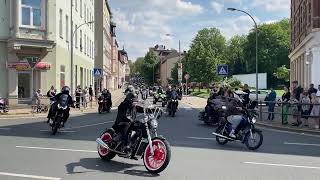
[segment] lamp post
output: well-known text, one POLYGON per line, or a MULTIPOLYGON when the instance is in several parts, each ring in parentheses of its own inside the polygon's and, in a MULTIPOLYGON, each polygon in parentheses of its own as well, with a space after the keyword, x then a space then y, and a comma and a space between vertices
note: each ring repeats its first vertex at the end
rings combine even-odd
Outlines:
POLYGON ((247 14, 253 21, 255 25, 256 37, 256 101, 258 101, 258 29, 257 24, 255 20, 252 15, 245 11, 234 8, 227 8, 227 10, 232 11, 237 11, 247 14))
POLYGON ((74 47, 73 42, 74 36, 78 29, 84 25, 88 24, 92 24, 95 22, 93 21, 87 22, 80 25, 73 31, 72 15, 72 7, 71 10, 71 33, 72 31, 71 38, 71 54, 70 52, 71 56, 71 76, 70 74, 71 82, 71 93, 73 96, 74 92, 74 88, 73 90, 74 85, 73 78, 73 68, 74 64, 73 55, 73 45, 74 47))

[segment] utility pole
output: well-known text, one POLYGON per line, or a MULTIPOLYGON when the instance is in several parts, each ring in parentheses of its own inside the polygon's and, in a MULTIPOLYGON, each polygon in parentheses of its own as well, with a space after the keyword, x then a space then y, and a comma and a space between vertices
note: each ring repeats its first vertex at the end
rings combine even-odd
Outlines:
POLYGON ((70 43, 70 48, 71 64, 70 76, 71 86, 71 96, 75 95, 74 94, 74 87, 73 76, 74 78, 73 73, 73 9, 72 11, 73 7, 73 0, 70 0, 70 8, 71 6, 70 11, 71 11, 70 14, 71 34, 70 41, 71 45, 70 43))

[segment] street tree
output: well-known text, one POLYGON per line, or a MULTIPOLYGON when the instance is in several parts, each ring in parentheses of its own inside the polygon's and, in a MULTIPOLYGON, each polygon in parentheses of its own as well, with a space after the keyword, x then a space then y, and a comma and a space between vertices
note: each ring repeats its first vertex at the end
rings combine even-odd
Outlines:
POLYGON ((275 72, 273 74, 276 78, 282 80, 286 82, 289 82, 290 80, 290 69, 288 69, 285 65, 281 65, 283 66, 277 68, 275 72))
POLYGON ((240 36, 238 35, 234 35, 227 43, 227 47, 225 55, 228 62, 227 63, 229 66, 229 73, 232 74, 241 74, 246 73, 245 65, 244 50, 244 45, 245 45, 247 41, 247 37, 244 35, 240 36))

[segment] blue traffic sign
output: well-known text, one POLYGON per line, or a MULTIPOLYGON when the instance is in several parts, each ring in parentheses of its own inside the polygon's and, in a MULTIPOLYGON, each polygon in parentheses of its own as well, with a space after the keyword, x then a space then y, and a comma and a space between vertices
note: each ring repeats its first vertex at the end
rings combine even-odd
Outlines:
POLYGON ((227 76, 228 74, 229 68, 228 70, 228 65, 218 65, 217 67, 217 71, 218 75, 227 76))
POLYGON ((96 68, 94 68, 93 74, 95 77, 99 77, 103 75, 102 73, 102 69, 96 68))

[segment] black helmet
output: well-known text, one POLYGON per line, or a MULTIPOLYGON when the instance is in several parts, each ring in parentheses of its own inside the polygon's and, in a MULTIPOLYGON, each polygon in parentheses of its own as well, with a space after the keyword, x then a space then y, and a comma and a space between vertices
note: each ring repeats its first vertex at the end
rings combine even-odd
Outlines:
POLYGON ((129 101, 131 102, 137 97, 133 94, 135 93, 129 92, 126 96, 125 101, 129 101))
POLYGON ((68 86, 64 86, 61 90, 61 92, 65 94, 69 94, 70 90, 70 89, 68 86))

